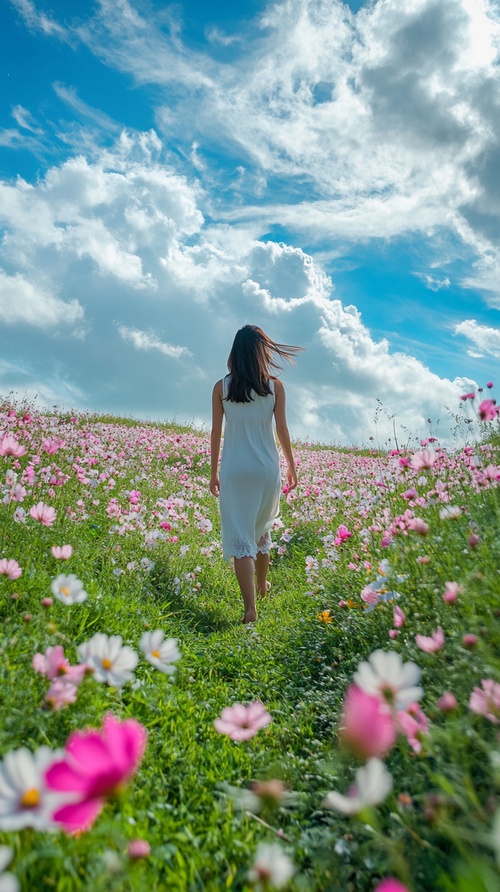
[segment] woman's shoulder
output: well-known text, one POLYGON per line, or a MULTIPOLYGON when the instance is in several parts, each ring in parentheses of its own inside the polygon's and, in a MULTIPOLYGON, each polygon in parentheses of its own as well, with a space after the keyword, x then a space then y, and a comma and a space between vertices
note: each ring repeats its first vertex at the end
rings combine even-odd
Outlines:
POLYGON ((274 378, 272 379, 274 388, 275 394, 282 393, 285 391, 284 385, 280 378, 274 378))

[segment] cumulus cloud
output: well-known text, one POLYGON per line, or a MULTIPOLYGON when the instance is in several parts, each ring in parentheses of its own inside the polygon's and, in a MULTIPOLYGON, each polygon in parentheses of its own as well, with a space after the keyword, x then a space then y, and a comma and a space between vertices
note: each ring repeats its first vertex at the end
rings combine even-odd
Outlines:
POLYGON ((62 325, 71 326, 83 320, 84 314, 83 308, 77 300, 65 301, 59 299, 51 294, 45 292, 20 274, 10 276, 0 269, 0 320, 5 324, 10 326, 27 324, 45 329, 62 325))
POLYGON ((475 319, 468 319, 455 326, 455 334, 464 336, 473 346, 472 351, 470 347, 468 351, 471 355, 480 357, 486 354, 495 357, 500 357, 500 329, 478 324, 475 319))

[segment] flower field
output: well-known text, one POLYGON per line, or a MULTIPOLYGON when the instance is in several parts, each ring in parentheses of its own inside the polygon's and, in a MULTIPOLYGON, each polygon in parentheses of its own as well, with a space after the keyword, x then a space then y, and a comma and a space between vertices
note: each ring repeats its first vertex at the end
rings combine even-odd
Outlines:
POLYGON ((492 892, 500 887, 500 472, 498 416, 493 399, 477 411, 477 442, 452 452, 426 440, 416 449, 387 451, 295 446, 300 487, 283 496, 281 516, 274 527, 270 594, 260 603, 257 624, 241 625, 242 606, 233 571, 221 558, 217 502, 209 495, 209 435, 189 429, 76 414, 44 414, 28 406, 4 402, 0 409, 0 605, 1 612, 0 891, 72 892, 78 890, 288 890, 315 892, 342 890, 492 892))

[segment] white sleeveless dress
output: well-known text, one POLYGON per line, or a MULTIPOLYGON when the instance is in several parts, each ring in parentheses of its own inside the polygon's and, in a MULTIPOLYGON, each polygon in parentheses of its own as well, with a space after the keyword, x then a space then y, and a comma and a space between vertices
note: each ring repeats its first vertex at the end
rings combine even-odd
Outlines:
POLYGON ((223 404, 225 419, 225 427, 219 478, 220 482, 219 502, 221 519, 223 556, 224 560, 249 556, 255 559, 258 552, 269 554, 271 545, 270 531, 279 512, 281 481, 278 450, 276 444, 273 421, 275 397, 273 380, 269 382, 272 393, 263 397, 252 392, 253 400, 248 403, 237 403, 226 400, 230 375, 223 379, 223 404))

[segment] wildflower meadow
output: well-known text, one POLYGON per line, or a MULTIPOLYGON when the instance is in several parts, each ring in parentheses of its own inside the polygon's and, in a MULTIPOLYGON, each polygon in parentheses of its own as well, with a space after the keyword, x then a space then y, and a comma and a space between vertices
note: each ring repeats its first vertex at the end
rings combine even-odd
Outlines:
POLYGON ((339 448, 310 444, 295 445, 300 487, 284 496, 273 534, 270 593, 258 603, 258 622, 244 627, 239 593, 231 566, 222 562, 217 501, 209 494, 209 436, 205 430, 74 413, 48 412, 6 399, 0 406, 0 607, 1 611, 0 892, 247 890, 422 892, 493 892, 500 887, 500 433, 493 384, 486 394, 456 394, 467 438, 454 448, 442 448, 434 436, 401 448, 339 448))

